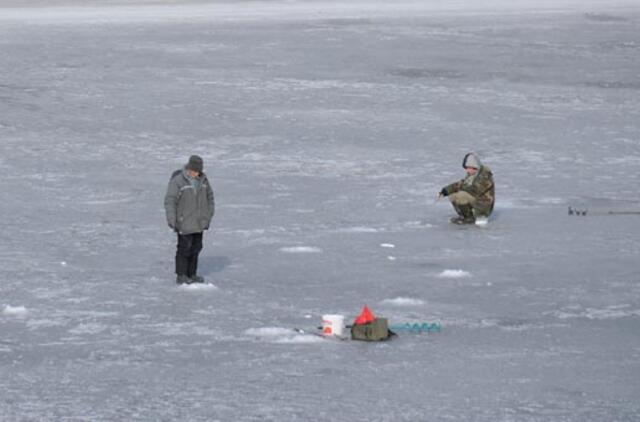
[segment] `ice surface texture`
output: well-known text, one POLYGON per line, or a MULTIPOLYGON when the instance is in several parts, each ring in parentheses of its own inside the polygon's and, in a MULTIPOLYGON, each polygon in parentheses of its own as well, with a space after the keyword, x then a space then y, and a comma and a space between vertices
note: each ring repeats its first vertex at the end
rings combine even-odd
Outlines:
POLYGON ((640 222, 636 215, 567 217, 567 205, 637 208, 640 147, 640 12, 619 2, 590 1, 508 2, 527 6, 501 9, 491 0, 469 9, 461 2, 231 2, 189 7, 114 8, 0 9, 0 359, 0 421, 116 421, 120 420, 251 421, 640 421, 640 222), (162 200, 170 174, 192 154, 200 154, 216 193, 217 211, 212 230, 205 234, 200 269, 210 286, 177 287, 173 273, 175 238, 164 222, 162 200), (483 228, 450 225, 453 209, 446 201, 432 202, 441 187, 463 176, 461 158, 472 149, 494 170, 498 202, 490 223, 483 228), (384 345, 330 340, 292 330, 314 331, 324 313, 342 314, 350 322, 365 303, 392 324, 440 322, 442 333, 404 334, 384 345))

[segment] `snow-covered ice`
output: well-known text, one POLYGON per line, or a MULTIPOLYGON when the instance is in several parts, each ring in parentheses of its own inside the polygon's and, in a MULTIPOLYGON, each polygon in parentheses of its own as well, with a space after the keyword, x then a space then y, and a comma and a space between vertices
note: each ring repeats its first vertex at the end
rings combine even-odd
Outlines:
POLYGON ((579 306, 566 307, 551 314, 560 319, 577 318, 584 318, 594 320, 622 319, 627 318, 640 317, 640 309, 631 307, 632 306, 624 304, 622 305, 614 305, 599 309, 597 308, 587 308, 585 309, 579 306))
POLYGON ((0 365, 0 421, 113 421, 118 420, 259 421, 401 421, 636 422, 640 417, 640 216, 610 214, 608 210, 640 210, 638 168, 640 153, 640 7, 637 0, 303 0, 171 2, 167 0, 1 0, 0 5, 0 365), (193 153, 201 155, 217 196, 213 228, 205 234, 199 272, 211 284, 177 287, 174 274, 175 236, 165 225, 162 203, 169 175, 193 153), (450 225, 453 210, 447 201, 433 201, 441 187, 462 177, 461 159, 471 149, 495 172, 497 203, 488 225, 482 227, 450 225), (391 342, 371 344, 315 336, 322 314, 337 313, 352 321, 365 304, 392 323, 441 322, 441 333, 401 334, 391 342), (586 217, 567 216, 567 206, 591 210, 586 217))
POLYGON ((419 306, 426 304, 423 300, 413 298, 403 297, 398 297, 391 299, 384 299, 380 304, 394 306, 403 307, 408 306, 406 307, 419 306))
POLYGON ((1 313, 6 316, 23 316, 27 314, 27 309, 23 306, 16 306, 6 305, 1 313))
POLYGON ((282 252, 295 254, 320 253, 322 252, 322 249, 316 247, 304 246, 297 246, 295 247, 284 247, 280 248, 281 253, 282 252))
POLYGON ((281 337, 295 335, 295 331, 290 328, 276 327, 263 327, 259 328, 252 328, 245 330, 245 334, 250 336, 270 338, 275 337, 281 337))
POLYGON ((211 283, 191 283, 193 284, 188 284, 179 286, 179 288, 186 290, 200 291, 205 290, 216 290, 219 288, 218 287, 211 283))
POLYGON ((459 269, 445 269, 437 275, 440 278, 464 278, 471 277, 471 273, 467 271, 459 269))

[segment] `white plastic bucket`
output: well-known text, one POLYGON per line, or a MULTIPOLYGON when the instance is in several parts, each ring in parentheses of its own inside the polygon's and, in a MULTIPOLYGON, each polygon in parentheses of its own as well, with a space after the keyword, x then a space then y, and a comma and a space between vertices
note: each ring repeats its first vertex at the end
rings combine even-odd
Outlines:
POLYGON ((342 336, 344 333, 344 315, 328 314, 326 315, 322 315, 322 331, 323 335, 328 336, 342 336))

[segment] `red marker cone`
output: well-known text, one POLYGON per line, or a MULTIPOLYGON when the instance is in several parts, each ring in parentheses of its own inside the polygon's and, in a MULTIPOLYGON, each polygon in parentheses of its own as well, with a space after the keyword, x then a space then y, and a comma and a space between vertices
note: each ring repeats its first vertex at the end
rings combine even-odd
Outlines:
POLYGON ((371 322, 375 320, 375 316, 374 315, 368 307, 369 306, 365 305, 362 310, 359 316, 354 320, 353 325, 362 325, 371 322))

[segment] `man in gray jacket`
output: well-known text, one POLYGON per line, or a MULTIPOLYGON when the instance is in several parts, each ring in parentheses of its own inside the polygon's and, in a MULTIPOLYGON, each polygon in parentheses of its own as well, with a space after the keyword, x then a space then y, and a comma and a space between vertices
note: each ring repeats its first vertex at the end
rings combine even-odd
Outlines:
POLYGON ((202 248, 203 231, 208 229, 215 212, 214 194, 207 177, 203 172, 203 159, 194 154, 183 169, 177 170, 171 175, 164 201, 167 221, 170 228, 178 234, 177 250, 175 260, 176 283, 180 284, 201 283, 205 280, 197 274, 198 256, 202 248))

